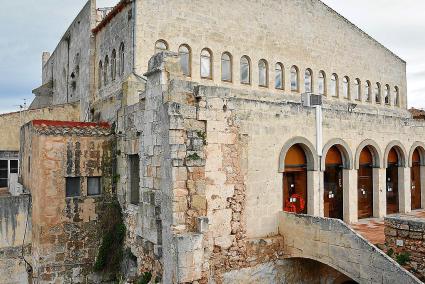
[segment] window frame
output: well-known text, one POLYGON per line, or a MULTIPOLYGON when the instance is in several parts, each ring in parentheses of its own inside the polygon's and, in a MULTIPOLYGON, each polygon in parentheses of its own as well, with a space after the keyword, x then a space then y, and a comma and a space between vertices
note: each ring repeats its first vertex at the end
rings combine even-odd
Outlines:
POLYGON ((119 52, 119 75, 122 76, 124 75, 125 59, 125 47, 123 42, 120 43, 119 52))
POLYGON ((293 65, 290 69, 290 82, 291 92, 299 92, 300 88, 299 79, 299 68, 295 65, 293 65), (293 74, 295 74, 295 81, 292 79, 294 79, 293 74), (295 82, 295 86, 293 86, 293 82, 295 82), (294 70, 295 72, 292 71, 294 70))
POLYGON ((382 104, 382 88, 380 83, 378 82, 377 81, 375 85, 374 92, 375 104, 382 104))
POLYGON ((164 51, 168 51, 169 49, 169 47, 168 42, 162 39, 160 39, 156 41, 154 47, 154 55, 158 54, 159 53, 164 51), (159 46, 159 45, 163 44, 163 46, 159 46))
POLYGON ((116 55, 116 51, 114 48, 111 55, 111 80, 114 81, 116 80, 116 70, 117 72, 116 68, 117 64, 116 63, 117 60, 116 55))
POLYGON ((135 205, 141 204, 140 203, 140 156, 137 154, 130 154, 132 155, 127 155, 128 167, 128 175, 130 178, 130 182, 128 183, 129 187, 129 203, 135 205), (137 165, 136 170, 132 168, 136 165, 132 162, 134 162, 137 161, 137 165), (133 171, 137 173, 136 179, 133 175, 133 171))
POLYGON ((326 96, 327 96, 326 76, 326 74, 322 69, 318 74, 318 91, 319 95, 326 96), (322 83, 323 89, 323 93, 320 92, 320 87, 322 83))
POLYGON ((82 196, 81 193, 81 177, 79 176, 77 177, 65 177, 65 198, 79 198, 82 196), (70 195, 72 194, 67 192, 69 192, 68 190, 70 185, 69 182, 72 181, 77 182, 78 186, 78 194, 76 195, 70 195))
POLYGON ((109 82, 108 79, 109 74, 108 73, 109 57, 110 56, 106 55, 104 60, 103 73, 104 86, 107 86, 108 82, 109 82))
POLYGON ((313 93, 314 90, 313 85, 313 71, 309 68, 307 68, 304 73, 304 92, 307 93, 313 93), (310 85, 309 86, 310 90, 308 92, 307 89, 307 76, 309 76, 310 85))
POLYGON ((200 57, 200 75, 201 79, 212 80, 213 80, 213 55, 212 51, 208 48, 205 48, 201 50, 200 57), (209 68, 209 74, 206 76, 203 75, 203 71, 202 70, 203 66, 204 60, 208 60, 209 68), (208 54, 208 56, 203 54, 205 52, 209 53, 208 54))
POLYGON ((182 71, 184 76, 189 77, 193 76, 192 75, 192 52, 190 46, 186 44, 183 44, 179 46, 178 53, 180 57, 180 63, 182 71), (188 69, 188 73, 187 75, 183 69, 182 62, 182 54, 188 55, 187 56, 187 60, 188 60, 187 64, 188 69), (180 51, 182 48, 186 48, 187 52, 188 53, 180 51))
POLYGON ((336 73, 332 73, 330 81, 332 93, 331 91, 331 97, 335 98, 339 98, 339 78, 337 74, 336 73), (333 87, 333 82, 335 82, 335 84, 333 87), (334 77, 334 81, 333 79, 334 77))
POLYGON ((102 177, 98 176, 91 176, 86 178, 87 192, 87 196, 89 196, 93 197, 102 195, 103 190, 102 181, 102 177), (92 179, 97 179, 98 181, 98 193, 96 194, 90 194, 90 188, 89 184, 90 180, 94 180, 92 179))
POLYGON ((99 90, 102 89, 103 83, 103 75, 104 77, 103 70, 103 62, 104 61, 100 60, 98 66, 98 88, 99 90))
POLYGON ((240 62, 240 83, 244 85, 251 85, 252 82, 251 77, 251 58, 246 55, 245 55, 241 57, 240 62), (243 72, 242 73, 243 66, 247 66, 248 67, 248 71, 247 74, 248 78, 247 82, 243 80, 242 76, 243 72), (241 65, 243 64, 242 60, 245 59, 247 64, 241 65))
POLYGON ((221 57, 221 81, 231 83, 233 82, 233 58, 231 54, 231 53, 226 51, 225 53, 224 51, 221 57), (229 70, 228 70, 230 78, 228 79, 224 78, 223 75, 224 68, 224 64, 223 64, 225 59, 223 59, 224 56, 228 56, 228 58, 229 70))
POLYGON ((267 60, 263 59, 260 59, 258 63, 258 86, 264 88, 268 88, 269 86, 269 69, 267 60), (264 76, 264 83, 263 85, 260 79, 263 74, 264 76), (264 64, 264 67, 259 68, 261 64, 264 64), (260 73, 264 70, 265 74, 260 73))
POLYGON ((386 105, 390 105, 391 103, 391 90, 389 85, 387 84, 385 85, 384 94, 384 104, 386 105))
POLYGON ((343 78, 342 85, 342 93, 344 99, 349 100, 351 99, 350 88, 350 78, 348 76, 344 76, 343 78))

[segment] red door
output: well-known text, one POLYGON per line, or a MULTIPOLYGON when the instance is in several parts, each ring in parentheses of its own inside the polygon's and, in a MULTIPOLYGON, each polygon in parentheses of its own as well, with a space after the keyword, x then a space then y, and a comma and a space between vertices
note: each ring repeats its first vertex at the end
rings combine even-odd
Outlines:
POLYGON ((411 168, 411 205, 413 210, 420 209, 421 209, 421 186, 420 165, 420 157, 418 149, 415 149, 412 160, 413 164, 411 168))
POLYGON ((360 155, 360 163, 358 173, 358 219, 373 217, 373 156, 368 148, 364 148, 360 155))

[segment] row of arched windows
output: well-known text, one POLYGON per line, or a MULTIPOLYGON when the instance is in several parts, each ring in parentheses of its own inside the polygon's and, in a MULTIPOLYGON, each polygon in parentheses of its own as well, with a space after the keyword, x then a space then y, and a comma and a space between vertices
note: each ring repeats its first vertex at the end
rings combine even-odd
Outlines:
MULTIPOLYGON (((371 81, 365 81, 363 88, 360 79, 356 78, 351 87, 351 82, 349 77, 346 76, 342 78, 342 97, 346 99, 352 99, 360 101, 363 94, 365 102, 372 102, 374 96, 376 103, 381 104, 381 83, 377 83, 372 87, 371 81)), ((339 79, 337 74, 331 74, 328 87, 326 72, 320 71, 317 78, 318 90, 319 94, 324 96, 339 97, 340 87, 339 79)), ((204 79, 213 79, 213 54, 210 49, 204 48, 200 54, 200 76, 204 79)), ((233 82, 233 56, 228 52, 224 52, 221 57, 221 80, 224 82, 233 82)), ((178 52, 180 56, 181 67, 184 75, 190 77, 191 75, 192 56, 191 49, 187 44, 183 44, 179 48, 178 52)), ((251 59, 245 55, 240 58, 240 83, 248 85, 252 83, 251 77, 252 75, 251 59)), ((260 87, 269 87, 269 66, 267 60, 261 59, 258 63, 258 83, 260 87)), ((391 90, 389 85, 385 85, 383 95, 384 99, 383 103, 388 104, 399 105, 399 88, 396 86, 391 90)), ((283 90, 285 85, 285 76, 284 65, 279 62, 275 64, 274 85, 275 89, 283 90)), ((292 92, 300 92, 300 72, 297 66, 293 65, 290 70, 290 87, 292 92)), ((313 76, 313 71, 307 68, 304 73, 304 92, 309 93, 314 91, 313 85, 314 81, 313 76)), ((155 45, 155 53, 162 51, 168 50, 168 45, 166 41, 162 40, 158 40, 155 45)))
POLYGON ((111 56, 111 60, 109 59, 109 55, 106 55, 103 61, 101 60, 99 61, 98 78, 98 88, 100 89, 108 84, 109 78, 113 81, 115 81, 117 75, 122 76, 124 75, 125 57, 124 43, 122 41, 119 47, 118 55, 115 49, 112 50, 111 56))

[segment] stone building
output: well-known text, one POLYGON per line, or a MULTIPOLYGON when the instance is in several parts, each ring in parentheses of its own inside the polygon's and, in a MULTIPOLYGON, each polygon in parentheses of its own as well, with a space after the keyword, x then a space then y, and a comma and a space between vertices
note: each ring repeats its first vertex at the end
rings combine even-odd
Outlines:
MULTIPOLYGON (((130 279, 150 272, 155 280, 166 283, 289 283, 329 281, 333 283, 421 283, 416 278, 352 230, 348 225, 363 218, 382 217, 392 213, 404 213, 425 207, 425 121, 414 120, 407 109, 406 63, 401 59, 319 0, 240 1, 122 0, 114 8, 98 9, 94 0, 90 0, 72 23, 52 54, 43 53, 42 85, 34 91, 42 104, 79 104, 80 120, 85 123, 108 122, 112 127, 110 139, 115 139, 113 188, 121 205, 127 230, 125 243, 132 268, 122 272, 124 278, 130 279)), ((21 174, 24 188, 29 189, 34 200, 32 218, 32 258, 36 267, 37 258, 51 260, 37 265, 49 271, 54 256, 60 253, 54 242, 41 245, 40 228, 57 218, 66 223, 60 210, 40 215, 35 208, 35 198, 44 194, 27 171, 28 148, 25 144, 30 134, 21 137, 21 174)), ((45 138, 58 147, 56 165, 48 165, 58 186, 50 185, 52 208, 63 208, 68 200, 64 190, 67 143, 77 143, 68 131, 52 130, 55 136, 45 138)), ((69 271, 68 278, 49 274, 44 281, 95 282, 97 278, 79 278, 69 271)), ((45 154, 31 157, 31 164, 44 165, 45 154)), ((88 135, 85 144, 100 143, 96 135, 88 135)), ((78 233, 90 235, 90 219, 78 233)), ((86 216, 97 213, 93 208, 82 211, 86 216)), ((84 204, 94 206, 90 198, 84 204)), ((64 260, 62 268, 70 264, 64 260)))

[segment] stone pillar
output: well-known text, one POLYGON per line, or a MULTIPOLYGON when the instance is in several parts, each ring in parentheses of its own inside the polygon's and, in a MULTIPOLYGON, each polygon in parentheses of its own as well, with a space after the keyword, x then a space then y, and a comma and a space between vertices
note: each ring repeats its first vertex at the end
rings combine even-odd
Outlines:
POLYGON ((320 217, 324 217, 324 173, 323 171, 319 171, 319 182, 320 180, 319 187, 319 199, 318 197, 319 205, 319 215, 320 217))
POLYGON ((420 166, 420 177, 421 195, 421 208, 425 208, 425 166, 420 166))
POLYGON ((402 213, 407 213, 411 212, 411 171, 410 167, 399 167, 398 170, 398 177, 399 199, 399 212, 402 213))
POLYGON ((386 207, 386 169, 384 168, 374 168, 373 171, 373 216, 377 218, 381 218, 385 216, 387 208, 386 207))
POLYGON ((343 171, 343 201, 344 205, 343 210, 343 216, 344 222, 349 223, 347 224, 358 222, 358 190, 357 186, 358 182, 358 171, 354 169, 351 170, 345 169, 343 171))
POLYGON ((320 171, 308 171, 307 174, 307 196, 308 194, 307 201, 307 214, 314 216, 319 216, 320 214, 320 203, 319 199, 321 198, 320 193, 320 189, 321 185, 319 184, 323 183, 321 180, 321 176, 322 176, 320 171))

